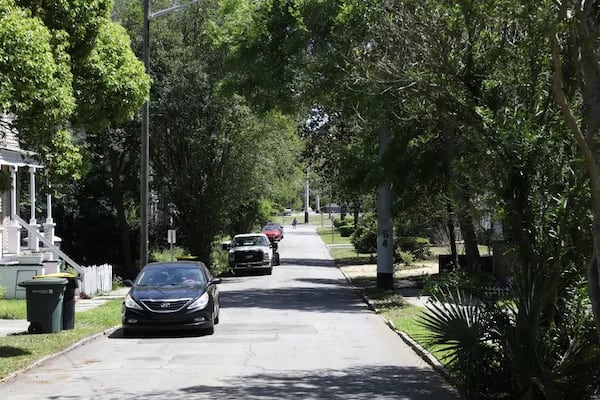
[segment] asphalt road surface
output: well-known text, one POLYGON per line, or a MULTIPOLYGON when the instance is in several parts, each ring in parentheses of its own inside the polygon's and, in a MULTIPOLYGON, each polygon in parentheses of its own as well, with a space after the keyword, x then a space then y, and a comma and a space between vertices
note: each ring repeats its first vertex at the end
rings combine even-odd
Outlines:
POLYGON ((0 385, 0 400, 54 399, 59 400, 121 400, 125 399, 174 400, 207 399, 425 399, 443 400, 459 398, 435 372, 423 361, 357 297, 333 262, 312 226, 299 225, 296 230, 286 226, 285 237, 280 244, 282 264, 274 268, 273 274, 227 277, 220 286, 221 296, 221 322, 211 337, 177 334, 124 338, 119 329, 109 336, 100 338, 57 357, 7 383, 0 385))

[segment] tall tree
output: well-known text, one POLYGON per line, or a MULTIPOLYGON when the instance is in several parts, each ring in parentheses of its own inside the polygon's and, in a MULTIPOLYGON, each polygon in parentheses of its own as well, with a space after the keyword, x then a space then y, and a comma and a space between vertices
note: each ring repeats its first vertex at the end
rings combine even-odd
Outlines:
MULTIPOLYGON (((129 227, 126 222, 124 205, 127 201, 123 192, 123 164, 118 164, 121 157, 114 154, 121 139, 114 134, 126 132, 117 127, 132 119, 148 95, 150 82, 142 64, 133 53, 128 35, 122 27, 110 21, 112 0, 75 1, 53 1, 5 0, 0 9, 4 16, 19 17, 38 33, 28 36, 40 41, 37 50, 40 54, 33 63, 26 57, 27 53, 14 52, 7 49, 4 53, 13 55, 12 67, 6 69, 7 82, 22 82, 14 96, 3 102, 5 110, 16 114, 15 122, 21 142, 29 149, 39 152, 48 167, 49 178, 59 199, 58 205, 74 207, 67 210, 67 219, 80 215, 77 205, 67 201, 61 204, 61 192, 78 197, 72 190, 80 186, 71 179, 81 177, 103 163, 86 149, 106 152, 106 159, 114 162, 106 165, 113 168, 113 198, 123 234, 122 251, 125 257, 115 263, 130 266, 128 237, 129 227), (33 67, 33 77, 28 78, 28 67, 33 67), (51 92, 46 93, 44 86, 54 85, 51 92), (36 86, 30 89, 24 85, 34 81, 36 86), (106 144, 99 147, 93 141, 106 144), (27 100, 22 96, 29 96, 33 100, 27 100)), ((65 235, 65 249, 76 253, 79 246, 76 233, 70 238, 71 227, 60 233, 65 235)), ((14 43, 4 42, 14 46, 20 35, 10 31, 19 25, 12 22, 6 28, 0 28, 0 35, 7 34, 14 43)), ((106 262, 101 257, 107 253, 98 252, 96 260, 91 252, 93 262, 106 262)), ((110 213, 101 213, 101 218, 112 218, 110 213)), ((96 201, 105 205, 100 195, 96 201)), ((100 210, 101 206, 90 210, 100 210)))
POLYGON ((68 57, 64 51, 66 44, 64 37, 51 31, 38 18, 33 18, 23 9, 15 5, 14 0, 1 0, 0 5, 0 51, 5 55, 0 61, 0 102, 3 112, 12 112, 16 115, 15 124, 25 138, 51 144, 52 140, 48 134, 65 125, 75 107, 75 101, 72 91, 72 76, 68 57))
POLYGON ((598 35, 600 31, 600 22, 598 18, 599 2, 574 0, 555 4, 556 21, 550 30, 550 43, 553 65, 553 92, 581 155, 588 175, 588 180, 591 196, 593 251, 587 270, 588 285, 597 332, 600 339, 600 162, 599 149, 600 115, 600 53, 598 45, 598 35), (578 115, 574 109, 581 109, 578 115))
MULTIPOLYGON (((69 179, 80 165, 75 164, 66 172, 65 159, 77 162, 78 157, 68 157, 61 161, 61 165, 54 169, 55 154, 77 145, 73 135, 61 134, 61 129, 105 129, 110 124, 117 124, 132 118, 146 97, 150 81, 145 75, 142 64, 133 56, 128 39, 124 31, 109 21, 112 0, 81 1, 77 0, 55 2, 51 1, 4 0, 0 6, 3 23, 0 33, 4 38, 2 42, 3 53, 11 55, 0 69, 4 79, 2 98, 3 110, 16 114, 15 124, 21 140, 28 148, 39 151, 48 164, 50 171, 64 171, 69 179)), ((54 172, 55 179, 61 178, 54 172)))
POLYGON ((205 262, 209 262, 213 240, 222 235, 250 229, 267 218, 265 205, 289 200, 291 190, 286 181, 296 182, 297 160, 301 153, 299 141, 295 133, 296 128, 291 119, 275 111, 259 113, 249 107, 243 97, 224 89, 224 81, 228 78, 223 66, 223 53, 210 45, 212 38, 207 32, 212 9, 209 1, 198 8, 192 7, 163 19, 154 21, 151 72, 155 78, 151 116, 151 156, 153 171, 153 187, 166 210, 170 204, 181 245, 205 262))

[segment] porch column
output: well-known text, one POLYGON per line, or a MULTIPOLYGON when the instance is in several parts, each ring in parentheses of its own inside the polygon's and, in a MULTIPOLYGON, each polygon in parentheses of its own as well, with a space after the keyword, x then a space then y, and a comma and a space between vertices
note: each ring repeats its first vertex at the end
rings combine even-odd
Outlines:
MULTIPOLYGON (((45 239, 49 241, 50 243, 54 244, 54 233, 56 224, 53 222, 52 211, 52 199, 51 188, 48 184, 48 190, 46 195, 47 209, 47 214, 45 222, 43 225, 45 239)), ((49 261, 56 260, 54 252, 49 252, 46 256, 49 261)))
POLYGON ((16 177, 17 170, 17 166, 10 166, 11 185, 10 198, 10 204, 11 210, 10 208, 11 221, 15 221, 14 217, 17 213, 17 175, 16 177))
POLYGON ((17 194, 16 190, 17 186, 17 166, 10 166, 11 185, 10 196, 10 221, 6 229, 7 241, 7 253, 18 255, 20 253, 21 231, 20 233, 21 226, 16 222, 15 216, 18 212, 17 207, 17 194))
POLYGON ((47 200, 46 198, 47 204, 47 212, 46 223, 53 223, 52 212, 52 198, 50 190, 50 188, 49 187, 47 194, 47 200))
MULTIPOLYGON (((32 167, 29 167, 30 179, 30 219, 29 223, 34 230, 39 233, 39 225, 37 224, 35 208, 36 204, 36 187, 35 176, 36 168, 32 167)), ((33 235, 29 235, 29 248, 33 251, 39 251, 39 240, 37 236, 33 235)))

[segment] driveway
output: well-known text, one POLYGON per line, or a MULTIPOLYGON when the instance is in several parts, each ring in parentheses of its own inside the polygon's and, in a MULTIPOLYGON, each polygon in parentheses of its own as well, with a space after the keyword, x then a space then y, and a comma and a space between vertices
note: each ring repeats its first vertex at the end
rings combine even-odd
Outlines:
POLYGON ((370 311, 349 286, 340 270, 335 267, 313 226, 298 225, 295 231, 290 225, 285 227, 285 238, 280 244, 282 264, 274 268, 273 275, 237 276, 226 278, 220 286, 222 306, 220 323, 212 336, 173 334, 135 338, 123 338, 119 330, 109 337, 103 337, 60 356, 0 387, 0 398, 12 400, 31 399, 103 400, 140 399, 174 400, 207 399, 458 399, 451 388, 391 330, 379 316, 370 311))

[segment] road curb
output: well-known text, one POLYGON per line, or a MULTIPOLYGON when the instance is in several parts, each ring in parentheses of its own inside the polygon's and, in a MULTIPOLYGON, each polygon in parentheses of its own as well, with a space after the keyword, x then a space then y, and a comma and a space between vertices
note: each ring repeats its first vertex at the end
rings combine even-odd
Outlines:
POLYGON ((411 349, 445 379, 451 385, 455 386, 456 382, 449 372, 433 355, 419 344, 406 333, 396 328, 392 321, 380 315, 380 311, 371 301, 370 299, 365 296, 359 288, 354 285, 350 277, 344 272, 342 268, 338 267, 338 268, 352 288, 368 307, 371 310, 377 314, 379 314, 386 325, 396 333, 411 349))
POLYGON ((62 350, 52 354, 50 354, 39 359, 38 359, 31 364, 6 376, 6 377, 0 379, 0 384, 8 383, 8 382, 29 371, 57 357, 65 354, 71 351, 76 348, 86 344, 100 337, 108 336, 115 332, 121 325, 118 325, 107 329, 92 335, 84 338, 62 350))

